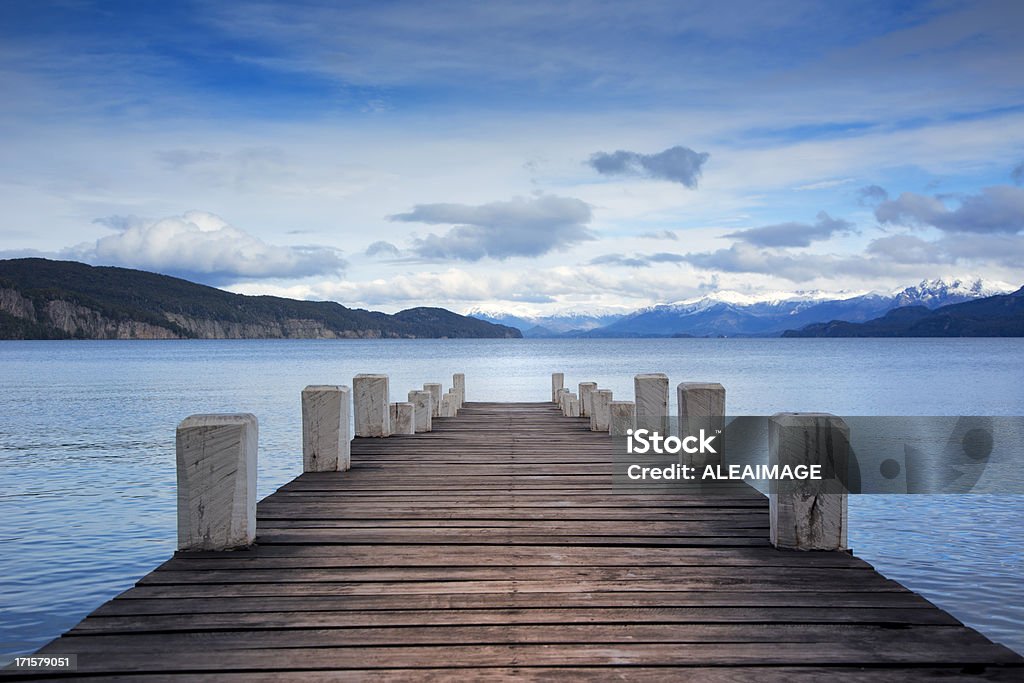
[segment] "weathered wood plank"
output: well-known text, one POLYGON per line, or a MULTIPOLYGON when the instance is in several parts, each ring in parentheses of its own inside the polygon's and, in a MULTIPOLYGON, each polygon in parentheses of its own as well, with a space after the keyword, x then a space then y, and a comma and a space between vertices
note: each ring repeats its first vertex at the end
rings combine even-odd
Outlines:
POLYGON ((719 591, 693 591, 689 592, 619 592, 547 594, 479 594, 403 596, 399 599, 389 596, 276 596, 187 598, 178 596, 158 598, 133 597, 137 592, 108 602, 92 613, 91 617, 134 616, 153 614, 209 614, 243 612, 319 612, 398 609, 406 611, 417 610, 515 609, 524 610, 533 608, 548 609, 575 607, 599 608, 620 607, 699 607, 703 608, 802 607, 897 609, 914 608, 934 612, 933 606, 917 594, 909 592, 879 592, 857 593, 777 592, 762 593, 719 591))
POLYGON ((660 624, 665 628, 696 624, 743 623, 780 625, 789 624, 854 624, 882 626, 897 630, 914 625, 948 626, 967 632, 952 616, 933 608, 878 608, 788 607, 634 608, 544 607, 479 610, 440 608, 432 610, 402 610, 396 600, 394 609, 377 609, 369 611, 227 613, 174 615, 142 615, 119 617, 87 618, 68 633, 74 635, 121 633, 127 635, 149 632, 162 633, 245 629, 324 628, 341 628, 377 626, 400 626, 404 627, 478 625, 622 623, 660 624))

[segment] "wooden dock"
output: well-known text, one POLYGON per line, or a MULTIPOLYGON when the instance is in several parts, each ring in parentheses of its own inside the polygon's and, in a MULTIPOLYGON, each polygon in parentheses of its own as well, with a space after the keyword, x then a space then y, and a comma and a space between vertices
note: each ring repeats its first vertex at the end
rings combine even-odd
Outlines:
POLYGON ((901 680, 936 677, 1024 680, 1024 661, 848 553, 779 551, 769 545, 767 499, 744 484, 721 494, 617 495, 610 492, 612 445, 609 435, 590 432, 588 420, 564 417, 553 404, 468 403, 456 418, 436 419, 430 434, 353 441, 350 472, 304 474, 258 504, 258 545, 245 551, 180 553, 39 652, 78 654, 78 676, 215 677, 238 681, 293 680, 582 678, 642 680, 813 680, 842 673, 854 680, 901 680))

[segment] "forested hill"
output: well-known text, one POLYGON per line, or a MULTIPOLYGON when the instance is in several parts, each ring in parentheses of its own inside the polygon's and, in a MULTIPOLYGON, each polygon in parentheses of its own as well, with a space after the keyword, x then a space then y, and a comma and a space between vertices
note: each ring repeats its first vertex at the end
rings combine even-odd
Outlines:
POLYGON ((0 339, 51 339, 74 338, 90 339, 259 338, 517 338, 522 334, 516 329, 463 316, 438 308, 414 308, 392 315, 360 309, 351 309, 334 302, 314 302, 267 296, 246 296, 155 273, 115 267, 96 267, 76 262, 33 258, 0 260, 0 339))

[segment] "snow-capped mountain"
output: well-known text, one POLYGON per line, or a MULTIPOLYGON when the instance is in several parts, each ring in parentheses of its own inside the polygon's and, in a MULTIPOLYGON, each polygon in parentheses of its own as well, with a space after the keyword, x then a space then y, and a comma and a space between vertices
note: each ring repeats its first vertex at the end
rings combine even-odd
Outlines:
POLYGON ((1009 292, 1016 288, 1001 282, 988 282, 975 278, 928 280, 889 292, 823 292, 819 291, 771 292, 754 295, 728 291, 714 292, 698 298, 644 308, 625 315, 600 312, 594 312, 548 316, 521 316, 477 309, 466 314, 482 319, 519 328, 528 337, 580 337, 624 337, 690 335, 695 336, 773 336, 812 324, 836 320, 863 322, 877 318, 896 308, 917 305, 932 308, 1009 292))
POLYGON ((920 282, 920 284, 902 289, 893 293, 898 306, 917 305, 924 305, 930 308, 1006 293, 1013 290, 1013 286, 1003 283, 987 283, 980 279, 955 279, 947 281, 939 279, 920 282))
POLYGON ((837 320, 861 322, 876 318, 895 308, 913 305, 921 305, 932 308, 1012 291, 1013 287, 1000 283, 987 283, 979 279, 925 280, 916 285, 884 293, 875 292, 830 294, 821 292, 801 292, 790 294, 771 294, 752 297, 725 292, 716 293, 697 299, 640 310, 609 325, 589 332, 587 336, 669 336, 674 335, 713 336, 755 335, 770 336, 815 323, 837 320))
POLYGON ((585 313, 567 313, 558 315, 534 316, 523 314, 516 314, 479 308, 468 310, 465 315, 486 321, 518 328, 528 337, 548 337, 559 336, 569 333, 582 333, 609 325, 623 317, 624 313, 597 311, 585 313))

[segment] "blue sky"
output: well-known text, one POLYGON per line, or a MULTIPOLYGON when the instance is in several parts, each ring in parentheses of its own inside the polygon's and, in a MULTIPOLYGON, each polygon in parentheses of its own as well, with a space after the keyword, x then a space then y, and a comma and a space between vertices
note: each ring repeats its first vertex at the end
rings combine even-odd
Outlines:
POLYGON ((70 1, 0 3, 0 206, 0 255, 40 255, 167 272, 238 291, 324 299, 385 310, 421 305, 534 312, 636 308, 724 289, 750 294, 887 289, 934 277, 978 276, 1019 286, 1024 252, 1024 4, 1017 2, 700 2, 432 3, 98 2, 70 1))

